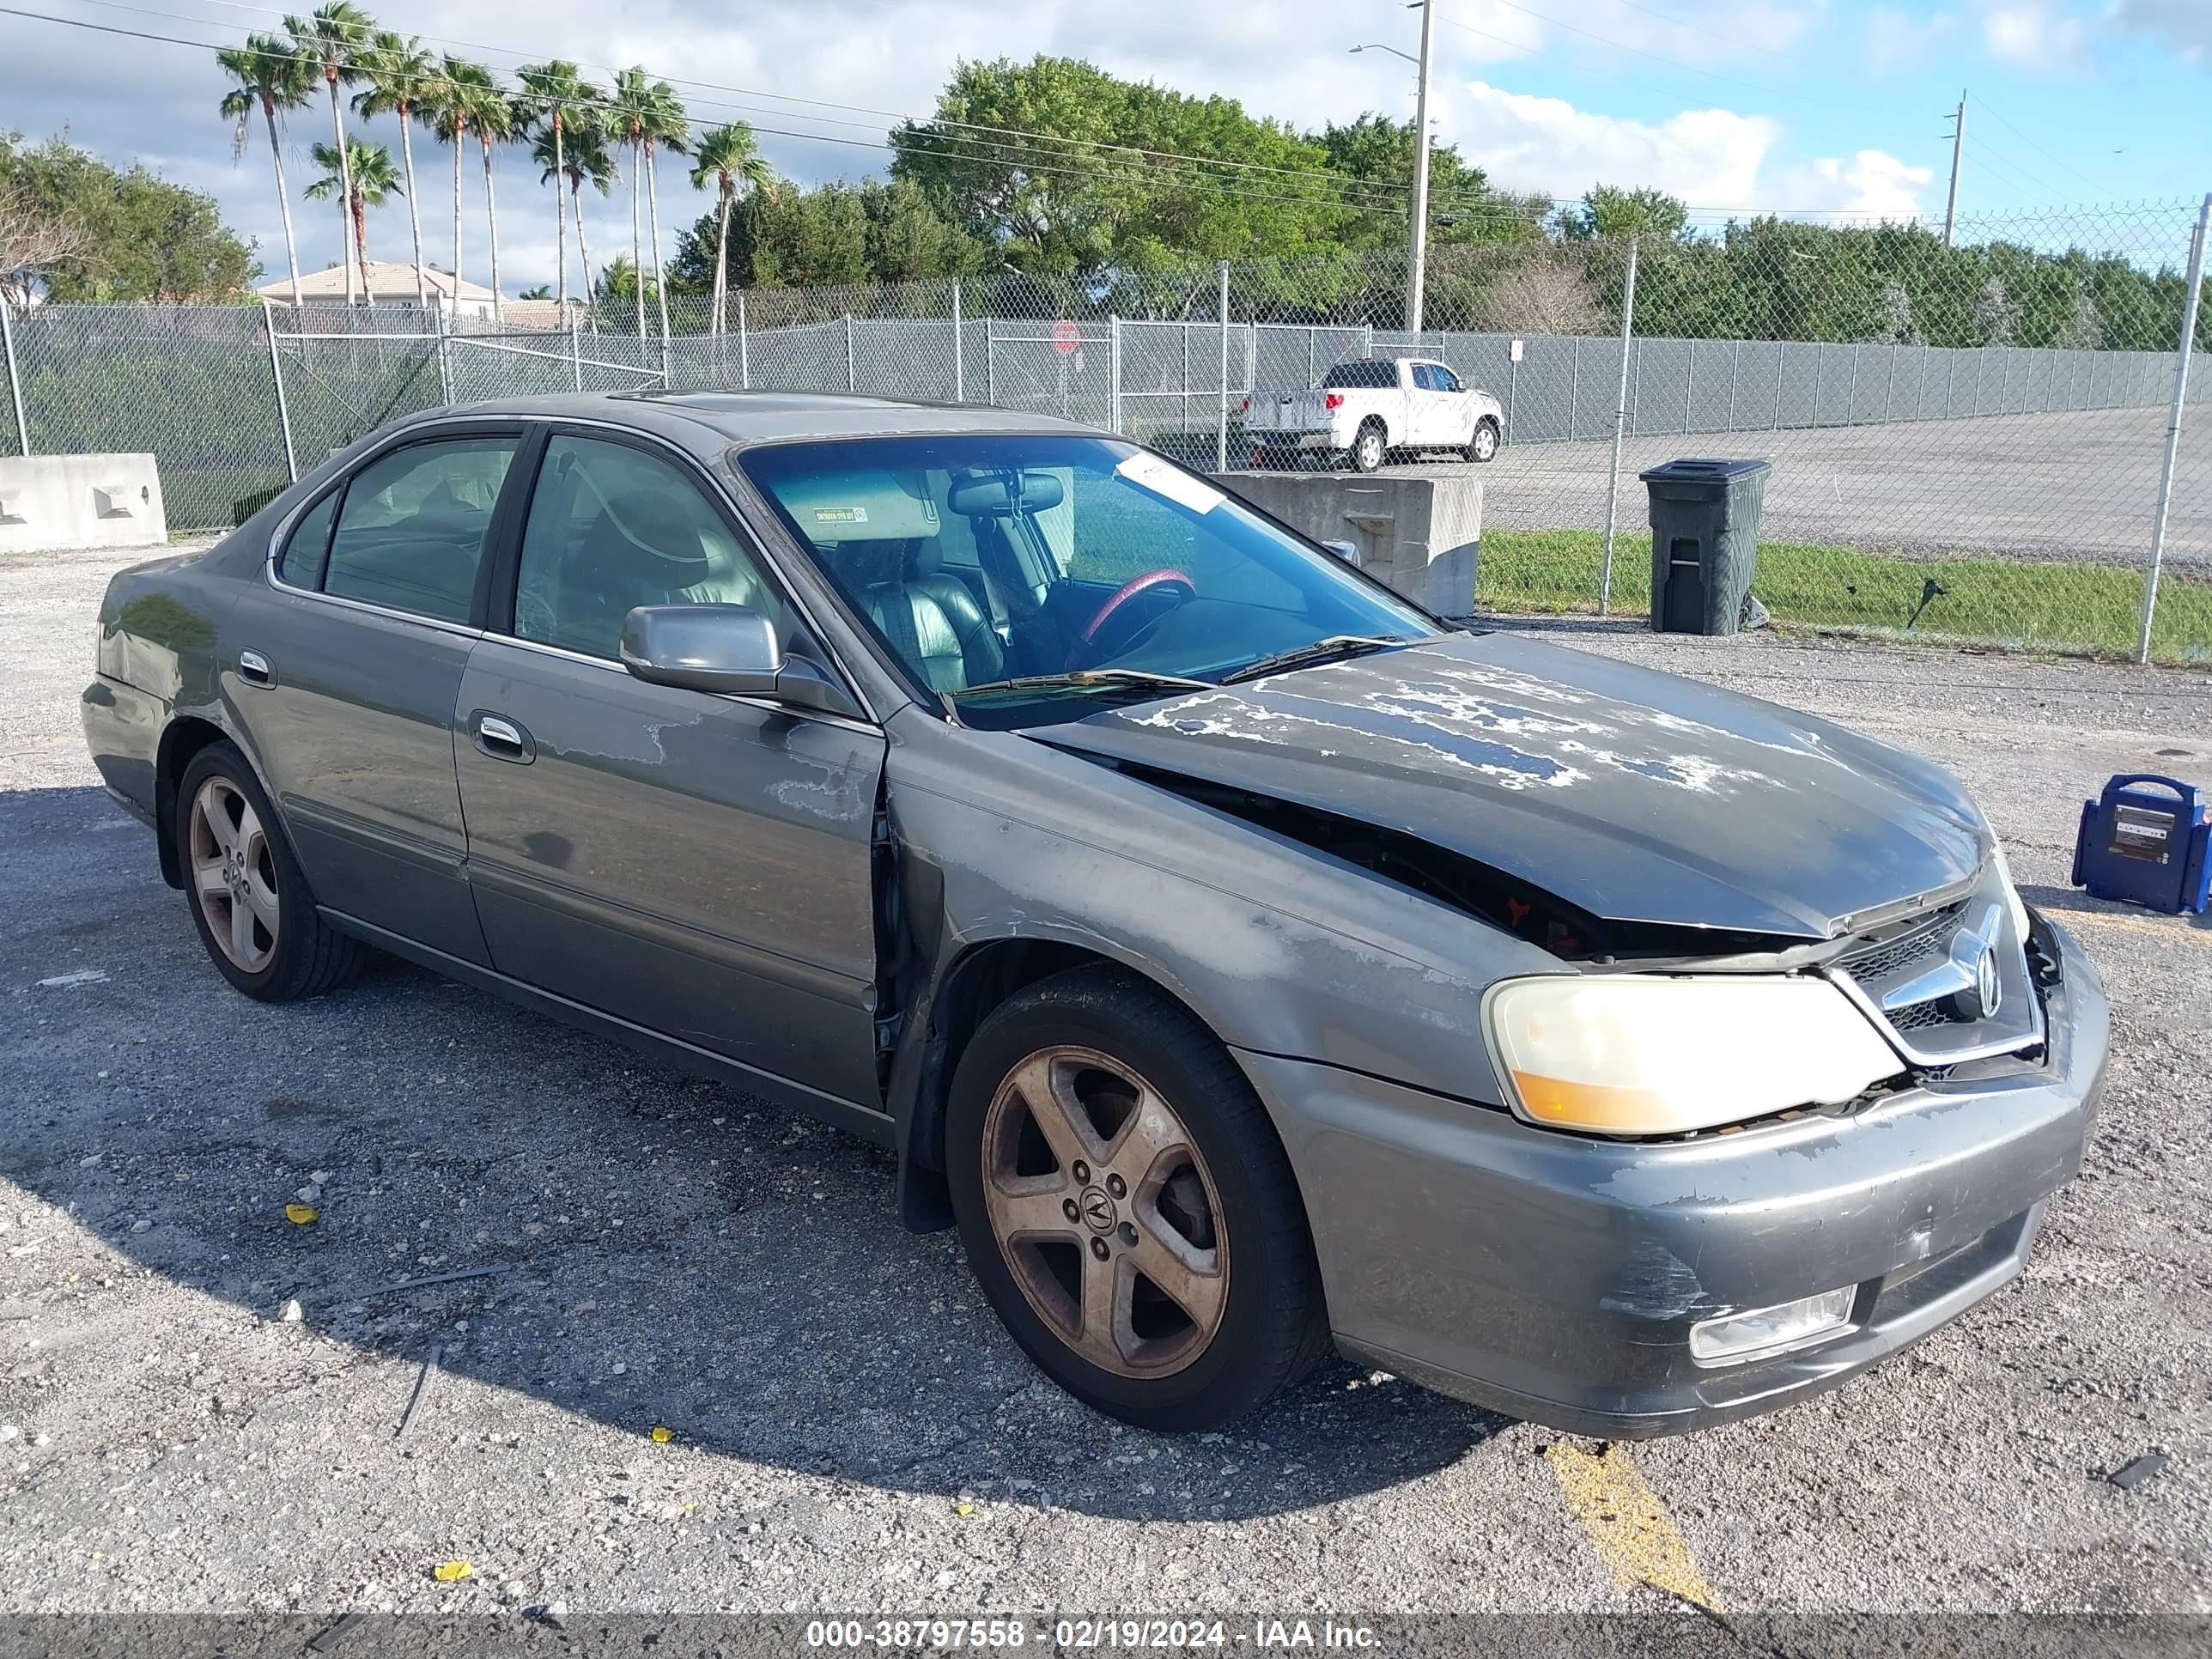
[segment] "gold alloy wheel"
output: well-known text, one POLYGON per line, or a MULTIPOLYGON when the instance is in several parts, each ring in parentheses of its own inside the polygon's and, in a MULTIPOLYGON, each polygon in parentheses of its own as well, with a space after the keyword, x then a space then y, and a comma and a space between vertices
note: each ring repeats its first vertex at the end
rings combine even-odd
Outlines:
POLYGON ((280 915, 272 847, 251 802, 229 780, 216 775, 206 780, 192 800, 189 823, 190 883, 210 933, 226 957, 242 972, 258 973, 267 967, 276 948, 280 915))
POLYGON ((1229 1281, 1230 1245, 1215 1187, 1188 1132, 1164 1097, 1126 1065, 1095 1050, 1059 1046, 1033 1054, 1007 1074, 990 1104, 982 1133, 983 1188, 988 1218, 1005 1259, 1030 1308, 1073 1350, 1098 1368, 1127 1378, 1158 1377, 1182 1370, 1205 1352, 1221 1324, 1229 1281))

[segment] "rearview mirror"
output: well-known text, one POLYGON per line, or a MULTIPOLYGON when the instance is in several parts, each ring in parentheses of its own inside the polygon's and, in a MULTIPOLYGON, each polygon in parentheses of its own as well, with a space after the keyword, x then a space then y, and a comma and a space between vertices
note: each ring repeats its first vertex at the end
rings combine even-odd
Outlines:
POLYGON ((759 696, 823 712, 857 718, 860 712, 843 689, 811 661, 784 656, 771 620, 750 607, 728 604, 677 604, 634 607, 624 618, 618 649, 622 664, 632 676, 649 683, 712 693, 759 696))

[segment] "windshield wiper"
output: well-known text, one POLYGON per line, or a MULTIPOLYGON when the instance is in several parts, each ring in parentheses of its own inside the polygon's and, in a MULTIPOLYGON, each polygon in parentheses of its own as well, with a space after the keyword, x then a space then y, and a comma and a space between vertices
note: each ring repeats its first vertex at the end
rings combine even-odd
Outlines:
POLYGON ((1127 668, 1105 668, 1015 677, 968 687, 954 695, 957 698, 984 692, 1014 690, 1097 690, 1119 688, 1159 690, 1214 690, 1216 684, 1207 680, 1127 668))
POLYGON ((1320 662, 1342 659, 1372 651, 1413 642, 1406 637, 1337 635, 1321 639, 1304 646, 1266 657, 1222 676, 1218 684, 1228 684, 1320 662))

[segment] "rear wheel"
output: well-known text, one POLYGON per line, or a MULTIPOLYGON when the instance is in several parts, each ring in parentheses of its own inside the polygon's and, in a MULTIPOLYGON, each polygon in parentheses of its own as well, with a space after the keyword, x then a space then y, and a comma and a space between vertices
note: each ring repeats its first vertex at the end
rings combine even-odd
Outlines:
POLYGON ((351 975, 360 962, 362 946, 321 922, 307 884, 259 785, 235 746, 217 741, 196 754, 180 779, 173 834, 195 925, 213 964, 236 989, 263 1001, 287 1001, 320 994, 351 975))
POLYGON ((1497 422, 1486 416, 1478 422, 1465 450, 1466 459, 1476 463, 1487 463, 1494 458, 1500 446, 1500 431, 1497 422))
POLYGON ((957 1071, 948 1123, 948 1169, 963 1241, 977 1278, 1009 1332, 1041 1369, 1087 1404, 1131 1424, 1163 1431, 1211 1428, 1254 1407, 1306 1372, 1326 1348, 1327 1327, 1302 1203, 1285 1153, 1249 1084, 1217 1039, 1189 1012, 1125 969, 1072 969, 1018 994, 986 1019, 957 1071))
POLYGON ((1359 428, 1350 453, 1355 468, 1362 473, 1370 473, 1378 470, 1388 458, 1387 434, 1381 420, 1370 419, 1359 428))

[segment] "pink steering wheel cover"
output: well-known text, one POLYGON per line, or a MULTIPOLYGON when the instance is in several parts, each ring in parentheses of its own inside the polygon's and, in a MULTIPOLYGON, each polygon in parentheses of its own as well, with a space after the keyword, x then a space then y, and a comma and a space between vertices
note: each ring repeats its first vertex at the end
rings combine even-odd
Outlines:
POLYGON ((1164 582, 1174 581, 1194 590, 1194 585, 1185 573, 1176 569, 1164 568, 1146 572, 1130 580, 1107 599, 1083 629, 1068 658, 1069 667, 1077 666, 1104 622, 1120 607, 1139 592, 1164 582))

